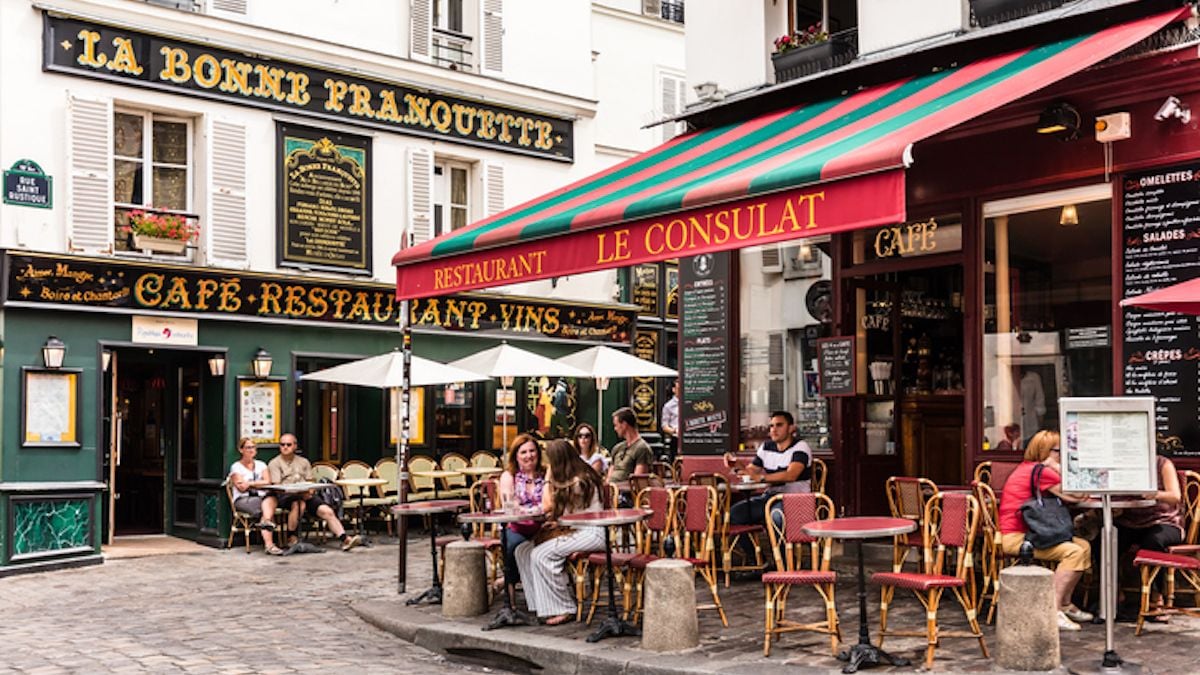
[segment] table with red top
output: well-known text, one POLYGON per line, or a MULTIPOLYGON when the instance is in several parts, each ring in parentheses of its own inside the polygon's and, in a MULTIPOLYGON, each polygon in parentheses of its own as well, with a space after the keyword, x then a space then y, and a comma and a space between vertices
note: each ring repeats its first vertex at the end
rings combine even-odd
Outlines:
POLYGON ((911 532, 918 527, 914 521, 902 518, 882 517, 845 517, 811 522, 801 528, 809 536, 855 541, 857 557, 857 578, 860 619, 858 643, 838 655, 838 659, 847 662, 842 673, 855 673, 861 667, 867 667, 886 663, 892 665, 907 666, 911 663, 906 659, 893 656, 871 644, 867 621, 865 573, 862 542, 866 539, 890 537, 911 532))
MULTIPOLYGON (((466 524, 502 524, 500 531, 501 552, 505 561, 505 579, 509 578, 510 569, 508 557, 505 553, 507 549, 507 524, 520 521, 543 520, 545 515, 539 510, 530 510, 515 508, 500 511, 464 513, 457 516, 460 522, 466 524)), ((536 623, 531 617, 517 609, 515 605, 515 585, 506 582, 504 590, 504 606, 486 627, 482 627, 485 631, 507 626, 522 625, 532 625, 536 623)))
MULTIPOLYGON (((454 512, 469 507, 469 500, 431 500, 405 503, 392 506, 391 510, 398 519, 408 515, 429 515, 435 518, 438 514, 454 512)), ((430 534, 432 565, 432 587, 414 598, 409 599, 405 604, 414 605, 427 600, 432 604, 440 604, 442 600, 442 587, 438 570, 437 539, 436 528, 431 525, 430 534)))
POLYGON ((641 636, 641 630, 632 624, 621 619, 616 610, 613 567, 612 569, 610 527, 628 525, 641 521, 653 514, 653 510, 633 508, 572 513, 563 515, 559 519, 560 524, 573 527, 604 527, 609 616, 601 622, 600 626, 587 638, 587 642, 594 643, 607 637, 632 636, 641 636))

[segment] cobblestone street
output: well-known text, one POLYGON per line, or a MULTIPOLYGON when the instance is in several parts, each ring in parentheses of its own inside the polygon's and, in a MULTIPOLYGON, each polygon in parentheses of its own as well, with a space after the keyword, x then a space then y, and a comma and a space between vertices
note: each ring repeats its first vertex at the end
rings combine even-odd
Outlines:
MULTIPOLYGON (((465 668, 367 625, 348 608, 350 601, 396 598, 396 547, 390 544, 343 553, 331 544, 326 553, 275 558, 264 555, 258 546, 250 556, 242 548, 219 550, 196 547, 197 552, 111 560, 94 567, 0 578, 0 604, 4 617, 0 630, 0 643, 4 644, 0 673, 150 672, 159 673, 247 673, 344 672, 441 674, 463 672, 465 668)), ((426 584, 429 574, 414 567, 417 584, 426 584)))

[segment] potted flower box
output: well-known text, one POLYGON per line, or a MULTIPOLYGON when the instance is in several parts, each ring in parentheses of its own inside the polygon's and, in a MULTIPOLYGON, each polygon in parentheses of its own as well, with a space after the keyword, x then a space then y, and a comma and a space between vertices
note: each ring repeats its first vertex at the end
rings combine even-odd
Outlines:
POLYGON ((129 237, 129 249, 147 251, 164 254, 179 255, 185 252, 188 245, 198 234, 198 228, 191 224, 191 216, 150 207, 145 209, 133 209, 128 212, 126 225, 120 229, 129 237))
POLYGON ((185 252, 187 245, 187 241, 183 240, 141 235, 135 233, 131 235, 133 243, 132 248, 139 250, 146 250, 158 253, 179 255, 185 252))
POLYGON ((783 36, 775 41, 777 51, 771 56, 777 84, 843 65, 853 60, 857 55, 857 31, 853 29, 830 35, 819 31, 818 27, 814 26, 801 33, 783 36))

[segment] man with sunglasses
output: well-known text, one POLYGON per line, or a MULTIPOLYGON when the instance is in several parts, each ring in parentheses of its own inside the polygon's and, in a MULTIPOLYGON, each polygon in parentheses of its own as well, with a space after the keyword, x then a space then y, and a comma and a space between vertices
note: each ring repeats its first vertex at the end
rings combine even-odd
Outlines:
MULTIPOLYGON (((348 534, 332 508, 317 496, 312 489, 301 493, 285 493, 280 500, 280 507, 288 512, 288 529, 293 532, 297 531, 302 513, 302 508, 308 515, 318 517, 325 521, 330 532, 342 541, 342 551, 348 551, 361 543, 361 539, 356 535, 348 534)), ((280 437, 279 448, 279 455, 272 459, 267 468, 274 484, 286 484, 312 481, 312 468, 307 459, 296 455, 298 443, 294 434, 285 433, 280 437)))

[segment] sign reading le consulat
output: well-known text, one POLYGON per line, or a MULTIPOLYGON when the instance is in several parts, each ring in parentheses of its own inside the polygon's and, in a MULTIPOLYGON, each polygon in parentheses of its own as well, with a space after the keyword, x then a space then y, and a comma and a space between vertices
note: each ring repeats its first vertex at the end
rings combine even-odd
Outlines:
MULTIPOLYGON (((5 258, 6 302, 62 308, 106 308, 145 312, 156 311, 216 316, 314 322, 351 326, 396 326, 401 314, 393 285, 339 282, 335 280, 303 280, 225 270, 165 266, 75 257, 9 253, 5 258)), ((434 328, 450 331, 499 331, 556 338, 622 343, 629 343, 637 310, 577 304, 567 306, 521 298, 478 295, 455 295, 412 302, 410 319, 414 328, 434 328)))
POLYGON ((573 130, 569 120, 338 72, 93 22, 46 14, 45 21, 44 67, 48 70, 115 81, 268 108, 315 115, 400 132, 558 160, 573 160, 573 130))

